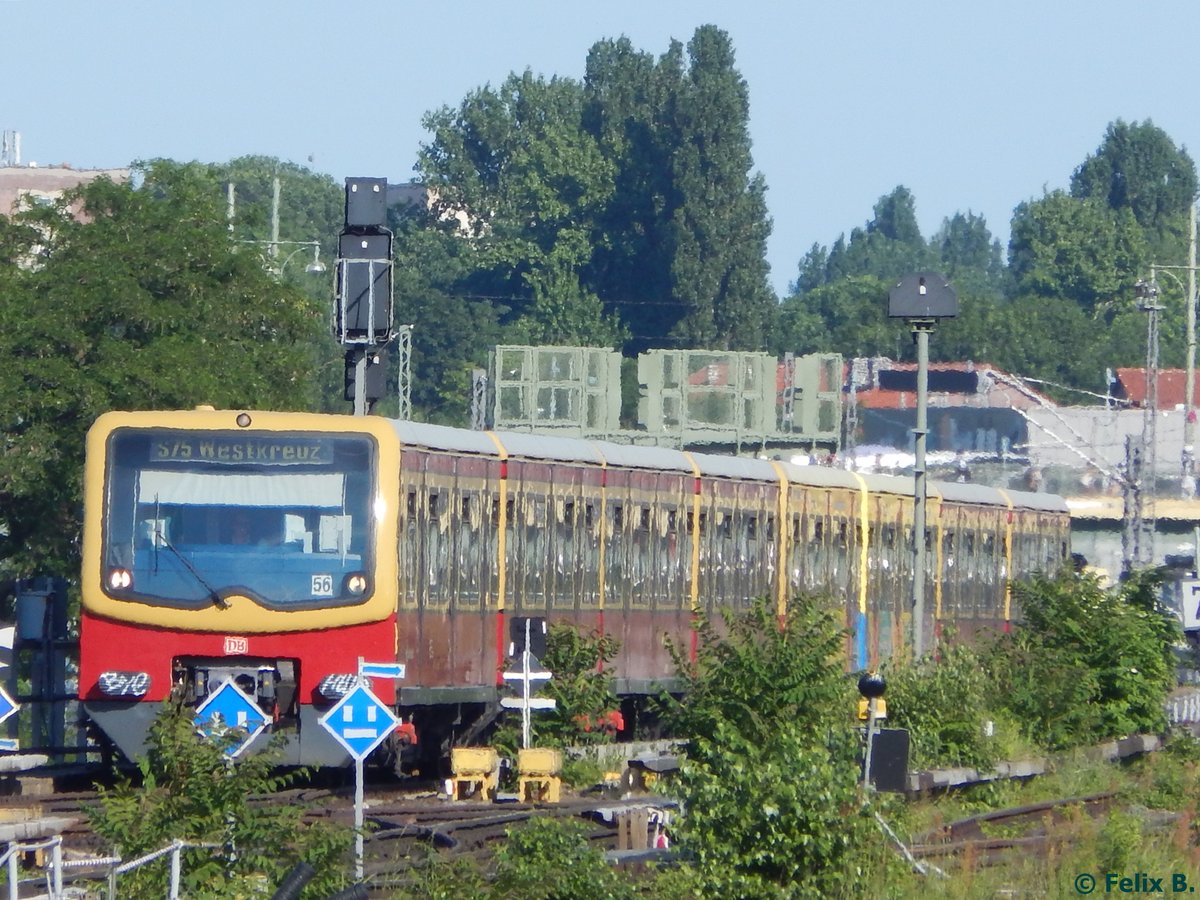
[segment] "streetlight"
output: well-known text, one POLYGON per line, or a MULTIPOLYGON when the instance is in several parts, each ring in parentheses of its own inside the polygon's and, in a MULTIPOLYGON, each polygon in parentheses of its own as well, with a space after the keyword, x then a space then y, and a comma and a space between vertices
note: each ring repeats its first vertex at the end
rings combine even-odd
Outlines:
POLYGON ((1196 204, 1190 205, 1188 233, 1189 239, 1188 266, 1151 266, 1150 284, 1154 284, 1157 271, 1170 276, 1184 293, 1186 320, 1186 359, 1185 414, 1183 430, 1183 446, 1181 456, 1181 472, 1184 496, 1188 497, 1189 476, 1194 475, 1194 429, 1196 417, 1195 404, 1195 361, 1197 340, 1196 333, 1196 272, 1200 269, 1197 265, 1197 218, 1196 204), (1187 272, 1187 286, 1174 274, 1172 270, 1187 272))
MULTIPOLYGON (((319 258, 320 244, 316 241, 309 242, 297 242, 311 247, 313 252, 313 259, 306 265, 305 270, 308 274, 320 274, 326 272, 326 266, 319 258)), ((303 253, 306 247, 302 246, 294 250, 286 257, 284 261, 278 268, 278 273, 282 276, 284 270, 288 263, 298 254, 303 253)), ((273 242, 277 244, 284 242, 273 242)))
POLYGON ((281 277, 287 265, 299 254, 311 247, 312 253, 312 260, 305 266, 305 271, 310 274, 320 274, 326 272, 326 267, 320 258, 320 241, 239 240, 238 243, 254 244, 267 247, 267 253, 266 268, 277 277, 281 277), (279 265, 275 263, 280 247, 295 247, 279 265))
POLYGON ((1132 548, 1126 552, 1126 562, 1146 563, 1153 560, 1154 514, 1157 475, 1156 456, 1156 426, 1158 411, 1159 312, 1164 308, 1158 301, 1160 294, 1158 286, 1153 278, 1149 281, 1138 280, 1134 286, 1138 309, 1148 314, 1146 365, 1146 389, 1143 412, 1142 446, 1139 453, 1133 453, 1127 438, 1127 473, 1129 480, 1127 485, 1126 518, 1132 537, 1132 548), (1150 513, 1148 517, 1143 511, 1143 483, 1149 487, 1150 513))
MULTIPOLYGON (((1181 476, 1185 484, 1193 473, 1194 463, 1194 429, 1196 417, 1195 404, 1195 361, 1197 340, 1196 335, 1196 304, 1195 275, 1198 267, 1193 264, 1186 266, 1151 266, 1149 284, 1154 285, 1157 274, 1161 273, 1171 278, 1183 293, 1186 313, 1185 406, 1181 460, 1181 476), (1187 286, 1170 270, 1187 271, 1187 286)), ((1195 246, 1193 242, 1190 254, 1194 264, 1195 246)))

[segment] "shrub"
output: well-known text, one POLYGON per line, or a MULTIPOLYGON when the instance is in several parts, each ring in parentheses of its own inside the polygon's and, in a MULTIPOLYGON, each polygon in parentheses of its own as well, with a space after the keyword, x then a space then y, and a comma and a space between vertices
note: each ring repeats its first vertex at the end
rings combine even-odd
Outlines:
POLYGON ((632 887, 605 859, 603 853, 588 842, 585 829, 581 823, 534 818, 521 827, 507 831, 507 839, 496 855, 496 869, 489 896, 506 900, 623 900, 634 897, 632 887))
POLYGON ((1055 577, 1039 576, 1014 588, 1025 618, 1012 633, 999 641, 984 658, 996 681, 996 698, 1025 726, 1031 739, 1051 749, 1062 749, 1138 732, 1159 732, 1165 727, 1164 702, 1175 681, 1173 650, 1179 635, 1177 621, 1156 601, 1162 573, 1151 570, 1143 571, 1115 590, 1105 590, 1094 575, 1078 575, 1068 569, 1055 577))
POLYGON ((910 768, 966 765, 987 771, 998 761, 996 740, 985 735, 984 722, 996 719, 987 706, 994 692, 992 680, 984 673, 979 655, 970 647, 948 644, 942 648, 937 660, 927 656, 912 662, 890 663, 883 668, 887 683, 888 726, 909 729, 911 745, 910 768))
MULTIPOLYGON (((209 898, 251 896, 263 883, 276 884, 301 859, 318 871, 302 896, 322 897, 344 885, 342 864, 353 839, 350 831, 323 824, 304 826, 301 808, 284 804, 251 803, 252 796, 268 794, 286 786, 299 773, 279 774, 277 753, 269 749, 232 761, 225 752, 234 735, 216 741, 199 739, 193 721, 194 711, 182 703, 167 701, 150 729, 147 756, 139 761, 140 787, 124 777, 112 788, 98 787, 99 804, 88 812, 93 830, 128 859, 158 850, 176 840, 219 844, 224 850, 184 850, 181 885, 185 896, 209 898)), ((165 896, 169 885, 166 857, 120 876, 121 893, 130 896, 165 896)))
POLYGON ((852 889, 863 877, 856 860, 879 836, 859 795, 859 735, 853 719, 855 696, 853 681, 844 672, 844 634, 827 599, 807 597, 792 602, 782 624, 769 603, 759 601, 741 616, 726 616, 723 630, 701 620, 695 663, 674 650, 687 689, 683 699, 673 705, 670 717, 678 733, 688 738, 687 755, 676 787, 685 808, 677 844, 711 896, 829 896, 852 889))

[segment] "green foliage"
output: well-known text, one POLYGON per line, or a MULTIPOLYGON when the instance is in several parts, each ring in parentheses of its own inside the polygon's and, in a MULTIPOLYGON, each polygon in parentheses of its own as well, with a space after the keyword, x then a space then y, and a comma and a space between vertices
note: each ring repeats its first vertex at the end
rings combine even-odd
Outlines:
POLYGON ((305 409, 314 403, 312 376, 328 317, 322 306, 265 272, 258 255, 229 240, 222 195, 204 168, 157 161, 139 167, 140 187, 98 179, 68 194, 58 206, 28 209, 0 228, 0 258, 34 259, 36 265, 4 269, 0 293, 0 400, 6 451, 0 455, 0 518, 5 534, 0 551, 16 574, 76 569, 84 434, 97 415, 114 408, 185 408, 204 403, 227 407, 305 409))
POLYGON ((569 624, 554 623, 547 636, 547 649, 542 663, 554 676, 545 686, 543 693, 556 700, 556 708, 536 718, 538 735, 554 746, 580 745, 612 740, 612 730, 603 727, 607 715, 619 709, 619 701, 613 691, 611 674, 603 667, 619 653, 620 643, 613 635, 596 632, 585 634, 569 624))
POLYGON ((1128 210, 1142 229, 1146 239, 1160 261, 1182 262, 1186 253, 1188 212, 1197 195, 1198 186, 1195 165, 1185 150, 1176 147, 1168 135, 1150 121, 1129 123, 1119 119, 1109 125, 1098 149, 1077 168, 1071 177, 1071 193, 1074 197, 1099 199, 1114 210, 1128 210))
POLYGON ((1040 199, 1021 204, 1014 214, 1009 251, 1010 265, 1017 293, 1070 301, 1090 315, 1107 315, 1131 300, 1133 285, 1147 259, 1145 240, 1132 213, 1125 209, 1112 210, 1099 200, 1076 198, 1057 190, 1040 199))
MULTIPOLYGON (((232 734, 225 740, 207 741, 197 737, 191 707, 168 700, 150 730, 147 756, 139 762, 140 786, 125 778, 112 788, 98 787, 99 803, 88 812, 93 831, 128 860, 160 849, 176 840, 218 844, 223 850, 191 849, 182 853, 183 895, 210 898, 243 896, 264 878, 273 886, 301 859, 318 872, 302 896, 321 897, 342 886, 344 858, 352 842, 350 833, 325 824, 303 825, 301 808, 279 803, 251 803, 252 797, 269 794, 287 785, 292 776, 278 774, 278 754, 267 750, 230 761, 224 749, 239 738, 232 734)), ((124 874, 119 881, 122 893, 131 896, 164 896, 169 876, 165 859, 124 874)))
POLYGON ((1136 871, 1138 866, 1142 861, 1143 848, 1142 823, 1137 817, 1121 811, 1117 811, 1110 814, 1100 831, 1097 842, 1097 862, 1100 872, 1119 872, 1136 871))
POLYGON ((495 872, 489 896, 498 900, 620 900, 634 897, 633 890, 620 873, 607 863, 601 851, 588 843, 586 828, 581 823, 535 818, 522 826, 508 831, 506 841, 497 853, 495 872))
POLYGON ((451 377, 440 376, 442 358, 415 346, 416 381, 439 381, 438 415, 456 405, 460 420, 468 402, 461 371, 484 363, 484 353, 470 331, 470 301, 491 305, 502 341, 514 343, 577 344, 643 349, 649 346, 713 346, 756 350, 764 344, 774 320, 775 300, 767 281, 766 240, 770 230, 761 176, 751 175, 748 90, 735 68, 732 44, 724 31, 704 25, 685 49, 677 42, 659 59, 633 49, 627 39, 598 42, 589 52, 585 81, 513 73, 498 86, 476 89, 458 105, 431 112, 424 121, 434 137, 422 152, 418 170, 437 198, 432 216, 397 237, 398 252, 411 262, 411 288, 401 306, 414 309, 418 345, 423 331, 438 329, 444 304, 430 296, 453 298, 448 345, 451 377), (427 241, 417 230, 432 231, 462 248, 427 257, 415 250, 427 241))
POLYGON ((854 708, 854 686, 843 673, 844 635, 837 620, 834 604, 826 597, 806 594, 790 602, 782 624, 770 603, 759 599, 742 615, 724 614, 719 624, 705 617, 696 621, 697 651, 694 664, 686 658, 683 648, 671 647, 683 686, 684 700, 669 705, 667 715, 673 732, 693 738, 715 735, 719 723, 728 723, 755 742, 769 743, 779 721, 796 721, 806 728, 819 729, 834 721, 850 719, 854 708))
POLYGON ((964 645, 948 642, 939 649, 938 658, 924 657, 913 662, 885 665, 883 672, 887 681, 888 726, 906 728, 910 731, 911 751, 910 768, 927 768, 968 765, 987 772, 998 760, 996 741, 984 735, 984 722, 994 718, 988 709, 988 702, 993 698, 994 686, 984 671, 978 653, 964 645))
POLYGON ((679 842, 709 892, 726 896, 826 896, 854 888, 861 875, 854 858, 879 837, 859 795, 858 733, 852 722, 854 688, 842 667, 844 635, 828 600, 805 596, 792 602, 782 624, 770 604, 760 601, 740 617, 726 616, 721 630, 706 620, 698 624, 699 642, 695 664, 677 654, 687 691, 670 717, 679 733, 689 737, 686 762, 676 783, 686 811, 679 842))
POLYGON ((409 888, 402 896, 424 900, 461 900, 465 898, 488 898, 488 887, 486 877, 479 865, 473 858, 458 856, 442 857, 433 848, 420 848, 408 861, 415 876, 409 888))
POLYGON ((691 739, 687 759, 676 781, 687 810, 678 834, 679 847, 688 856, 711 896, 831 896, 856 885, 855 856, 879 837, 859 794, 858 734, 837 723, 815 731, 794 721, 776 720, 770 741, 761 741, 726 721, 718 721, 713 734, 691 739))
MULTIPOLYGON (((608 742, 614 738, 613 715, 619 713, 619 700, 613 692, 611 676, 603 666, 619 652, 619 642, 613 635, 594 632, 584 634, 568 623, 555 623, 550 628, 547 638, 547 648, 541 663, 554 676, 541 687, 539 693, 556 701, 555 709, 533 713, 532 725, 535 746, 567 747, 608 742)), ((520 745, 520 714, 514 713, 507 716, 491 742, 505 755, 514 757, 520 745)))
POLYGON ((775 347, 780 352, 836 352, 848 357, 869 356, 884 352, 899 356, 903 346, 909 343, 909 338, 887 315, 887 294, 891 284, 874 275, 853 275, 786 299, 780 306, 780 327, 775 339, 775 347))
POLYGON ((1012 634, 999 641, 987 656, 987 667, 996 679, 996 695, 1038 744, 1054 749, 1078 746, 1133 733, 1161 731, 1165 725, 1164 702, 1176 679, 1172 649, 1178 638, 1178 622, 1158 605, 1156 593, 1163 575, 1151 569, 1140 573, 1117 589, 1105 590, 1093 575, 1078 575, 1067 569, 1056 576, 1040 575, 1014 588, 1024 619, 1012 634))

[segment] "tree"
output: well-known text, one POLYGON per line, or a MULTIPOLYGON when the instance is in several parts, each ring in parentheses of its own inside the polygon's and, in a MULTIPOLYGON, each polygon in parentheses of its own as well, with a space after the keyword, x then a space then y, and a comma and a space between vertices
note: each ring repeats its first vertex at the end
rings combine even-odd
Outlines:
POLYGON ((508 310, 501 324, 517 326, 516 335, 548 342, 611 345, 618 335, 614 323, 606 320, 594 293, 587 289, 584 272, 591 260, 597 214, 613 190, 613 166, 601 153, 593 137, 582 129, 582 93, 578 82, 560 77, 547 81, 528 72, 511 76, 497 89, 486 87, 471 93, 457 109, 444 108, 426 117, 425 124, 435 137, 422 151, 419 168, 435 195, 435 214, 440 218, 465 217, 476 264, 485 273, 494 295, 503 298, 508 310))
POLYGON ((7 362, 0 372, 0 406, 4 411, 5 452, 0 455, 0 522, 5 530, 0 555, 15 575, 71 571, 76 568, 84 436, 93 419, 109 409, 192 407, 204 403, 225 407, 303 409, 313 405, 312 376, 328 314, 305 295, 269 276, 256 256, 229 240, 221 194, 201 167, 158 161, 138 166, 139 187, 98 179, 68 195, 59 206, 28 210, 0 228, 0 257, 30 261, 27 266, 5 270, 0 306, 0 350, 7 362), (71 216, 71 203, 81 204, 82 217, 71 216))
POLYGON ((1146 246, 1141 230, 1129 209, 1110 210, 1103 202, 1091 198, 1079 199, 1055 190, 1036 200, 1020 204, 1014 214, 1009 250, 1009 263, 1017 293, 1074 303, 1090 316, 1110 316, 1123 301, 1133 297, 1132 287, 1146 261, 1146 246))
POLYGON ((936 257, 936 268, 951 280, 960 293, 965 289, 988 293, 997 298, 1003 295, 1005 284, 1004 259, 1001 245, 992 235, 983 217, 969 212, 965 214, 959 212, 943 221, 943 225, 930 242, 936 257))
POLYGON ((798 353, 819 351, 839 353, 847 357, 888 355, 899 357, 909 342, 902 323, 887 317, 887 295, 892 283, 870 275, 846 277, 803 294, 792 295, 781 304, 779 315, 781 325, 776 339, 778 352, 791 351, 798 353), (820 322, 819 330, 813 327, 820 322))
POLYGON ((1164 703, 1175 682, 1174 646, 1179 638, 1177 620, 1157 602, 1163 574, 1152 570, 1141 572, 1117 589, 1106 590, 1093 575, 1080 576, 1067 569, 1060 573, 1038 576, 1014 590, 1023 612, 1023 621, 1012 634, 1002 639, 986 660, 996 678, 995 695, 1027 730, 1031 738, 1052 749, 1093 744, 1099 740, 1141 732, 1159 732, 1165 725, 1164 703))
POLYGON ((595 137, 605 156, 615 164, 614 190, 600 212, 592 268, 595 290, 617 310, 630 335, 625 349, 633 352, 660 344, 679 315, 673 299, 670 263, 672 251, 671 217, 678 201, 669 161, 678 136, 673 122, 682 84, 682 46, 675 42, 659 61, 650 53, 635 50, 628 38, 596 42, 588 52, 583 86, 585 95, 583 127, 595 137))
POLYGON ((1165 263, 1179 263, 1186 259, 1188 213, 1197 196, 1197 175, 1195 165, 1185 150, 1177 147, 1167 134, 1150 121, 1129 123, 1119 119, 1109 125, 1100 146, 1073 172, 1070 188, 1071 196, 1082 199, 1096 199, 1115 211, 1128 210, 1141 228, 1155 260, 1165 263))
POLYGON ((771 325, 775 302, 767 281, 765 249, 771 228, 765 205, 765 182, 761 175, 750 176, 752 161, 748 131, 749 104, 747 84, 734 67, 733 46, 727 34, 713 25, 699 27, 688 45, 689 64, 676 107, 676 139, 671 153, 674 188, 681 201, 672 214, 672 262, 673 299, 679 304, 681 316, 669 334, 685 347, 715 347, 725 349, 756 349, 763 346, 771 325))
POLYGON ((853 228, 848 242, 842 234, 828 250, 815 244, 800 263, 800 275, 794 289, 794 293, 802 293, 847 277, 871 276, 891 283, 911 272, 929 268, 932 261, 931 251, 920 233, 916 218, 914 197, 908 189, 901 185, 879 199, 874 206, 873 218, 862 228, 853 228))
POLYGON ((476 269, 476 249, 473 243, 462 239, 448 222, 439 223, 423 212, 412 210, 393 221, 395 254, 394 285, 397 317, 401 322, 413 324, 412 343, 412 404, 430 421, 451 425, 462 425, 467 418, 471 394, 473 368, 485 366, 489 346, 503 342, 501 320, 508 307, 489 296, 488 272, 476 269))

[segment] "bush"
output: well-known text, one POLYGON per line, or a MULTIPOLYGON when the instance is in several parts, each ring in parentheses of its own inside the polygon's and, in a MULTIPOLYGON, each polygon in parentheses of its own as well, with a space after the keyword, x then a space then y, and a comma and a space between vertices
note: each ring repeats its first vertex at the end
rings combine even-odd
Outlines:
POLYGON ((1094 575, 1078 575, 1068 569, 1055 577, 1039 576, 1014 588, 1025 618, 1012 634, 1004 637, 984 657, 995 677, 997 698, 1027 730, 1030 738, 1051 749, 1063 749, 1138 732, 1160 732, 1165 726, 1164 702, 1176 679, 1172 648, 1180 636, 1177 622, 1156 600, 1163 575, 1153 569, 1140 573, 1116 590, 1105 590, 1094 575))
POLYGON ((770 604, 760 601, 741 617, 726 616, 723 630, 700 621, 697 657, 694 664, 675 649, 687 693, 669 712, 677 733, 688 737, 687 757, 676 783, 684 808, 677 844, 708 894, 715 896, 830 896, 853 889, 864 877, 857 863, 865 849, 881 840, 860 795, 859 735, 853 717, 856 696, 852 679, 844 673, 844 635, 829 600, 807 597, 792 602, 782 625, 770 604))
POLYGON ((508 900, 632 900, 634 893, 629 883, 606 861, 602 852, 589 844, 584 826, 580 823, 534 818, 521 827, 507 831, 507 839, 496 855, 496 869, 489 896, 508 900))
MULTIPOLYGON (((352 843, 352 832, 323 824, 305 826, 301 821, 303 809, 285 804, 251 804, 251 798, 285 788, 295 775, 278 774, 278 753, 268 750, 232 760, 224 753, 234 735, 216 741, 199 739, 193 721, 194 711, 182 703, 167 701, 150 729, 147 756, 139 761, 141 786, 124 777, 112 788, 98 787, 99 804, 87 812, 93 829, 127 860, 160 849, 176 840, 220 844, 224 851, 194 849, 182 852, 182 895, 207 898, 253 896, 263 883, 275 885, 301 859, 318 871, 306 888, 303 897, 322 897, 344 885, 343 863, 352 843)), ((120 876, 121 894, 131 896, 166 896, 169 875, 165 858, 120 876)))
POLYGON ((930 768, 940 766, 969 766, 989 771, 999 759, 997 740, 984 734, 984 722, 997 718, 988 710, 988 699, 994 695, 992 680, 984 673, 979 655, 970 647, 948 644, 941 649, 938 660, 928 656, 912 662, 890 663, 883 668, 887 683, 888 726, 909 729, 911 744, 910 768, 930 768))

